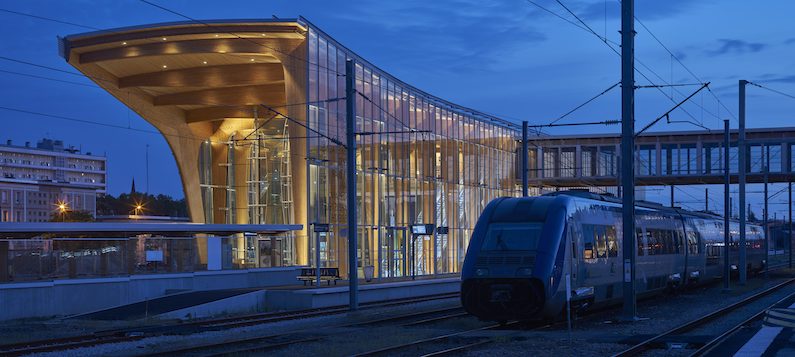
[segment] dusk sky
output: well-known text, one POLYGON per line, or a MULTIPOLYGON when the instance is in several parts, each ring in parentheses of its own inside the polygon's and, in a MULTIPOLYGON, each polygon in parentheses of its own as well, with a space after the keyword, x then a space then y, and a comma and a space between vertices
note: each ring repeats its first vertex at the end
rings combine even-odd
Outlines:
MULTIPOLYGON (((528 120, 535 125, 547 123, 621 80, 619 56, 593 35, 523 0, 485 1, 174 1, 154 0, 158 4, 197 19, 270 18, 297 18, 300 14, 364 58, 411 85, 445 99, 514 121, 528 120)), ((36 1, 6 0, 0 7, 0 29, 5 35, 0 45, 0 106, 106 123, 136 130, 79 123, 0 109, 4 129, 0 140, 12 139, 18 145, 48 136, 108 157, 109 193, 128 192, 133 176, 139 189, 146 189, 144 148, 149 144, 150 172, 148 191, 182 197, 182 187, 173 158, 162 136, 134 130, 155 131, 153 127, 85 77, 12 61, 16 60, 76 73, 58 54, 56 37, 97 30, 185 19, 139 1, 36 1), (18 12, 73 23, 65 24, 11 13, 18 12), (31 77, 45 77, 79 84, 31 77)), ((795 1, 730 1, 636 0, 637 16, 700 80, 712 82, 710 87, 723 105, 705 90, 682 109, 674 112, 671 119, 699 122, 711 129, 722 130, 722 119, 732 119, 732 128, 737 128, 737 80, 748 79, 788 93, 795 93, 795 23, 795 1)), ((636 58, 654 71, 638 66, 654 83, 699 83, 641 26, 636 24, 636 58)), ((792 126, 795 99, 750 86, 748 98, 748 128, 792 126)), ((600 35, 619 43, 619 1, 567 1, 562 2, 600 35)), ((678 101, 698 88, 694 86, 637 90, 636 125, 638 129, 665 111, 678 101)), ((569 122, 620 119, 619 87, 565 119, 569 122)), ((702 209, 703 188, 690 188, 680 203, 685 207, 702 209)), ((619 132, 619 126, 582 129, 558 128, 546 133, 619 132)), ((538 0, 542 6, 572 21, 577 22, 556 1, 538 0)), ((663 121, 651 131, 698 130, 691 124, 667 124, 663 121)), ((667 201, 667 190, 651 191, 649 198, 667 201)), ((715 198, 722 203, 721 188, 715 188, 715 198)), ((650 84, 640 75, 635 76, 639 85, 650 84)), ((787 206, 772 206, 781 216, 787 206)), ((774 202, 780 202, 787 194, 778 195, 774 202)), ((761 191, 761 187, 753 185, 748 190, 761 191)), ((785 186, 773 186, 772 194, 785 186)))

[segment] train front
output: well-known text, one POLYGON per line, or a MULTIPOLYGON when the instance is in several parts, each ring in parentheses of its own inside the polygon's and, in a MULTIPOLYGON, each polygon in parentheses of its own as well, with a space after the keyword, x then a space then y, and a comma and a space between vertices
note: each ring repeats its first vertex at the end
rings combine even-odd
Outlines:
POLYGON ((483 320, 500 321, 532 319, 557 315, 561 311, 562 305, 558 292, 564 267, 567 207, 568 199, 562 196, 542 196, 529 198, 498 198, 489 203, 478 220, 467 250, 462 271, 461 299, 465 310, 483 320))

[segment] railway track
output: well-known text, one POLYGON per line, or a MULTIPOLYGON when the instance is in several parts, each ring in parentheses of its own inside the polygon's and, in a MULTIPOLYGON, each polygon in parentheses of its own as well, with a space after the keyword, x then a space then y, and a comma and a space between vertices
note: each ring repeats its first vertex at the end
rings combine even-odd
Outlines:
MULTIPOLYGON (((795 279, 789 279, 785 281, 717 310, 647 339, 613 356, 617 357, 636 356, 648 351, 665 345, 664 341, 669 341, 674 339, 678 336, 683 336, 688 333, 706 325, 737 310, 746 306, 750 303, 754 302, 782 289, 795 281, 795 279)), ((721 338, 725 341, 726 336, 721 335, 715 338, 721 338)), ((761 315, 768 308, 762 308, 761 315)), ((754 316, 760 315, 756 313, 754 316)))
POLYGON ((367 328, 377 325, 397 322, 402 326, 414 326, 441 321, 466 315, 460 306, 456 307, 445 308, 371 319, 334 325, 301 329, 275 334, 226 340, 222 341, 171 349, 145 354, 145 356, 166 356, 181 355, 220 356, 244 353, 260 353, 299 344, 318 341, 332 336, 350 332, 345 328, 367 328), (317 333, 319 329, 332 329, 335 332, 317 333), (236 346, 230 350, 229 346, 236 346))
MULTIPOLYGON (((263 313, 224 318, 194 321, 176 324, 171 323, 120 329, 98 331, 88 334, 61 338, 30 341, 0 345, 0 356, 16 356, 34 353, 63 351, 70 349, 88 347, 105 344, 134 341, 148 337, 171 334, 188 333, 228 329, 247 326, 344 313, 348 311, 347 306, 337 306, 333 307, 281 312, 263 313)), ((399 299, 361 304, 361 309, 369 309, 402 305, 453 298, 458 297, 458 293, 430 295, 423 297, 399 299)))
POLYGON ((702 346, 691 355, 691 357, 698 357, 706 355, 712 352, 742 329, 756 322, 763 320, 768 309, 777 307, 788 301, 795 299, 795 292, 781 299, 767 308, 742 321, 723 333, 712 339, 702 346))

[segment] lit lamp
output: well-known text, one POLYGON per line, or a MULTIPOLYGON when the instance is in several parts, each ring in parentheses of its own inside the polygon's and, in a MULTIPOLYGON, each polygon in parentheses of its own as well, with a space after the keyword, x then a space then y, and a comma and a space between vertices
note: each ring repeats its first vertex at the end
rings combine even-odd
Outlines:
POLYGON ((65 222, 65 214, 68 208, 67 204, 64 202, 59 202, 57 205, 59 211, 62 217, 62 222, 65 222))
POLYGON ((134 207, 134 215, 139 215, 142 213, 143 209, 143 205, 140 203, 136 203, 136 204, 134 207))

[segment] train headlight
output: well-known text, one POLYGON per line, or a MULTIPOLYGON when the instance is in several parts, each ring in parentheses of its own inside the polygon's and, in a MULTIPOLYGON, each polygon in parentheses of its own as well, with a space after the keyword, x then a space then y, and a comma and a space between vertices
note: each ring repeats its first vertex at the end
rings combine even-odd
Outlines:
POLYGON ((530 276, 532 273, 532 269, 530 268, 524 267, 526 268, 521 268, 517 269, 516 274, 518 276, 530 276))
POLYGON ((475 274, 477 276, 485 276, 489 274, 489 270, 485 268, 478 268, 480 269, 476 269, 475 274))

